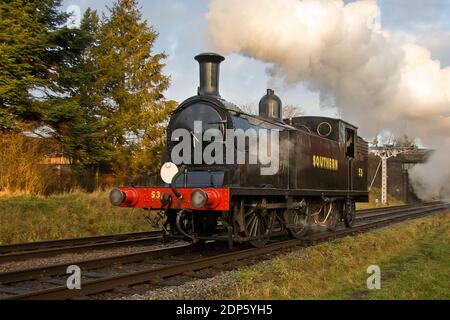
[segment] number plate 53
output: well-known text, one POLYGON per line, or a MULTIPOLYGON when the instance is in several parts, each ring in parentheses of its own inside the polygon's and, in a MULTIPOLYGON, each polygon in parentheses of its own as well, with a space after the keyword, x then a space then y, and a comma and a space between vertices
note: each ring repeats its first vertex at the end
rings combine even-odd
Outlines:
POLYGON ((151 191, 150 195, 152 200, 156 199, 160 199, 161 194, 160 191, 151 191))

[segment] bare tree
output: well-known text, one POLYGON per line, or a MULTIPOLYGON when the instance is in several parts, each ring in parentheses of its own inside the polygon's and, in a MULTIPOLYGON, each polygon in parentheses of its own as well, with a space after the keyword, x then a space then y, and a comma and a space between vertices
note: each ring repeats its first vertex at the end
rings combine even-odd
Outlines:
POLYGON ((410 138, 408 135, 404 134, 404 135, 398 138, 394 138, 394 146, 399 147, 408 147, 417 148, 417 144, 415 140, 415 139, 410 138))
MULTIPOLYGON (((283 119, 289 119, 303 115, 304 113, 301 107, 294 105, 290 104, 283 107, 283 119)), ((258 114, 258 107, 255 103, 251 102, 250 102, 239 105, 240 109, 247 114, 256 115, 258 114)))
POLYGON ((257 105, 253 102, 249 102, 239 105, 239 108, 245 113, 253 115, 257 115, 258 113, 258 109, 257 105))
POLYGON ((283 118, 286 119, 290 119, 296 117, 302 116, 304 113, 301 107, 299 106, 294 105, 290 104, 291 105, 286 105, 283 109, 283 118))
POLYGON ((371 147, 377 147, 379 146, 379 142, 378 137, 374 137, 371 143, 370 144, 371 147))

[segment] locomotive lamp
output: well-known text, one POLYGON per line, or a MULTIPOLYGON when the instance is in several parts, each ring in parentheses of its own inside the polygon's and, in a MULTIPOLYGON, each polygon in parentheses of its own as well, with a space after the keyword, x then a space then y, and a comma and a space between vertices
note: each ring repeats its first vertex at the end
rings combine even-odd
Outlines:
POLYGON ((163 181, 168 184, 171 184, 173 179, 178 172, 179 172, 179 168, 173 163, 169 162, 167 162, 161 167, 160 174, 160 175, 163 181))
POLYGON ((165 183, 169 184, 173 192, 178 199, 182 199, 182 195, 181 193, 177 191, 177 189, 175 185, 178 178, 184 171, 185 167, 183 166, 179 168, 173 163, 171 162, 166 162, 161 168, 160 174, 162 179, 165 183))

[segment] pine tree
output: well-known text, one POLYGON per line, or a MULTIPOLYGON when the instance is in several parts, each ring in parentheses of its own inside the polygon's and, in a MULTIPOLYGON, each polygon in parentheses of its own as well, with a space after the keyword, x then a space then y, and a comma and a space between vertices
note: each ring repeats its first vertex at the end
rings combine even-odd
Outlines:
POLYGON ((98 45, 93 49, 95 53, 97 66, 99 71, 96 83, 96 89, 101 98, 97 109, 99 118, 103 120, 106 142, 110 147, 111 155, 116 173, 123 177, 146 172, 150 166, 157 164, 161 151, 162 137, 164 130, 161 125, 168 117, 170 113, 175 107, 175 103, 166 99, 163 94, 170 84, 170 78, 162 73, 164 65, 163 60, 168 57, 163 53, 153 53, 153 46, 158 36, 157 32, 142 19, 142 15, 135 0, 120 0, 114 4, 110 11, 109 17, 104 16, 99 32, 98 45))
POLYGON ((67 53, 68 46, 64 38, 67 28, 61 26, 67 21, 68 15, 57 10, 62 1, 58 0, 29 1, 25 0, 10 0, 0 2, 0 130, 12 130, 24 123, 38 123, 45 118, 45 100, 59 91, 55 82, 58 75, 53 71, 67 53))
POLYGON ((175 106, 175 102, 167 100, 163 94, 170 84, 170 78, 162 74, 164 60, 168 57, 163 53, 153 53, 153 46, 159 34, 144 20, 135 0, 122 0, 115 3, 107 16, 100 19, 95 11, 86 10, 79 29, 64 27, 69 15, 58 11, 62 0, 27 1, 23 0, 12 0, 0 2, 0 130, 12 130, 23 131, 25 127, 35 128, 46 124, 54 130, 54 136, 63 151, 78 167, 109 166, 123 177, 145 173, 152 166, 156 165, 162 150, 164 129, 163 123, 175 106))
POLYGON ((104 143, 104 129, 95 111, 99 103, 96 87, 96 81, 98 74, 96 59, 92 52, 98 39, 99 19, 96 12, 89 9, 85 12, 79 29, 74 32, 72 37, 66 35, 66 39, 70 39, 70 47, 73 48, 60 63, 56 69, 58 76, 57 82, 59 90, 65 94, 54 98, 47 102, 53 106, 48 109, 46 121, 56 132, 65 153, 76 167, 83 168, 87 166, 107 164, 112 159, 108 159, 105 149, 107 147, 104 143))

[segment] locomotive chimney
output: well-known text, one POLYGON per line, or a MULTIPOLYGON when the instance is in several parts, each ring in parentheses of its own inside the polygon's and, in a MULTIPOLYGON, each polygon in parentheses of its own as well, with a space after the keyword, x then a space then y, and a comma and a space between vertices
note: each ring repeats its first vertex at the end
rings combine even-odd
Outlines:
POLYGON ((282 103, 280 98, 276 95, 272 89, 267 89, 267 94, 260 99, 259 106, 259 116, 266 118, 276 119, 277 120, 282 121, 282 103))
POLYGON ((226 59, 222 56, 214 53, 204 53, 199 55, 194 58, 199 62, 200 70, 200 85, 198 89, 198 95, 208 95, 220 97, 219 90, 220 63, 226 59))

